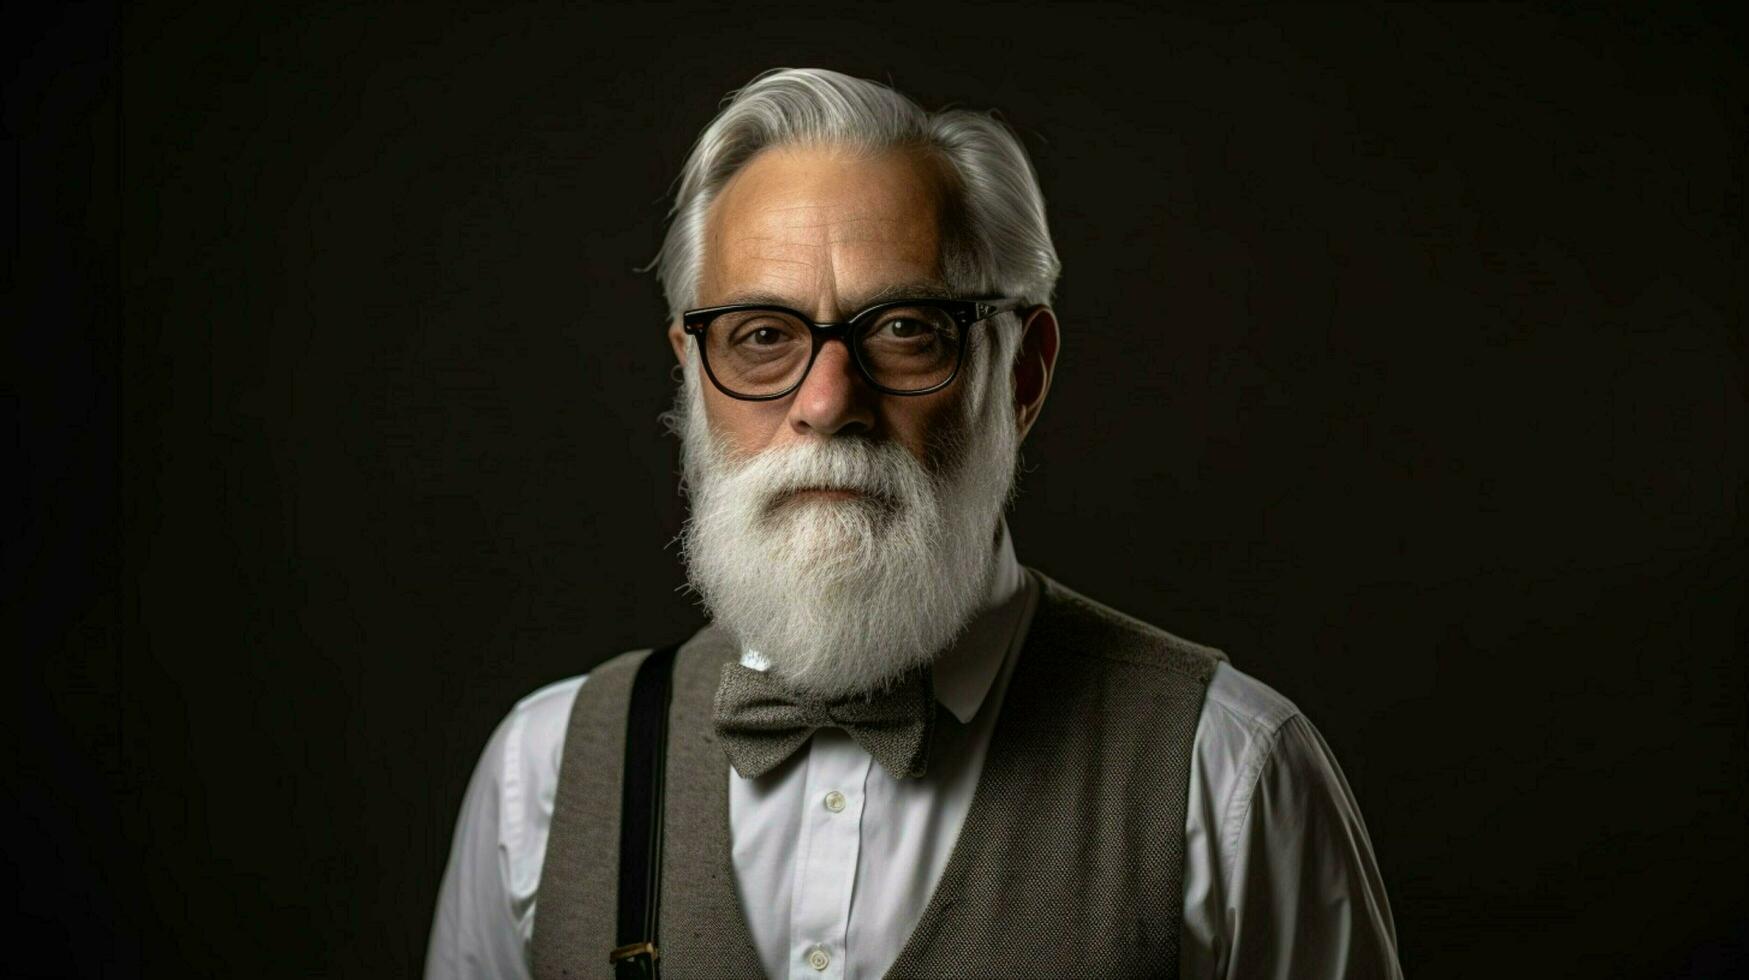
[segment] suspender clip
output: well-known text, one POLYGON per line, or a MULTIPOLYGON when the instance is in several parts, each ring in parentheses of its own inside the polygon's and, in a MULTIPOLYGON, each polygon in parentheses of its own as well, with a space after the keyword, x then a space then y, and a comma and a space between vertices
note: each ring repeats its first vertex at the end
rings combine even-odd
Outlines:
POLYGON ((636 980, 636 978, 649 978, 657 976, 655 963, 659 958, 659 950, 653 943, 645 941, 616 948, 609 953, 608 960, 614 967, 617 980, 636 980))

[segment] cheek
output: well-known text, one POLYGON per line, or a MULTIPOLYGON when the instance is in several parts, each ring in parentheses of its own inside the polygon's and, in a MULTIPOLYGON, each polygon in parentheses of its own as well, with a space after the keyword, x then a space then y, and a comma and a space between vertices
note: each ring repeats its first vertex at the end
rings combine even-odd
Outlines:
POLYGON ((941 395, 899 399, 887 416, 889 435, 907 448, 931 474, 944 473, 959 456, 967 435, 967 423, 963 400, 957 397, 961 389, 956 388, 941 395))
POLYGON ((743 457, 754 455, 770 447, 783 429, 782 402, 751 402, 728 397, 707 383, 704 393, 705 416, 714 434, 733 455, 743 457))

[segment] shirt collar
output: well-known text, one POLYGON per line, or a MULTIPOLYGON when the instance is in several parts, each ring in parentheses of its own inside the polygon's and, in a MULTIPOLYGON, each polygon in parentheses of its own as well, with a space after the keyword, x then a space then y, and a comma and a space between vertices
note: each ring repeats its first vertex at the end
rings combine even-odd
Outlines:
MULTIPOLYGON (((999 524, 989 585, 983 605, 951 647, 937 658, 933 666, 933 681, 937 700, 963 724, 969 723, 982 706, 1010 650, 1018 641, 1032 582, 1017 561, 1005 519, 999 524)), ((766 670, 770 663, 756 651, 747 648, 741 655, 741 664, 757 670, 766 670)))

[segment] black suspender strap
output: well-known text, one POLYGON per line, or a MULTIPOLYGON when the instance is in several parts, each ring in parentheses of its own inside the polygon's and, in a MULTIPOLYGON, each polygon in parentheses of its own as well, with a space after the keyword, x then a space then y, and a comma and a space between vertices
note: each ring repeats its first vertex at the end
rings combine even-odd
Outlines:
POLYGON ((652 652, 639 667, 631 687, 624 753, 616 947, 608 956, 617 980, 652 980, 659 977, 658 918, 662 856, 665 769, 668 718, 672 689, 672 670, 678 644, 652 652))

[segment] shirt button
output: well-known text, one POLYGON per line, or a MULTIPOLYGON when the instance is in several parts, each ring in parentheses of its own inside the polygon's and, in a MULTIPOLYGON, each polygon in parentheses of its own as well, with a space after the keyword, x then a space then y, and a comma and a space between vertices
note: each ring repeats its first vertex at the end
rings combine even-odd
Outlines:
POLYGON ((827 793, 824 798, 823 803, 828 810, 835 813, 843 811, 846 805, 846 797, 842 792, 834 790, 827 793))
POLYGON ((806 956, 808 965, 817 971, 824 971, 830 966, 831 958, 829 952, 822 946, 817 945, 808 950, 806 956))

